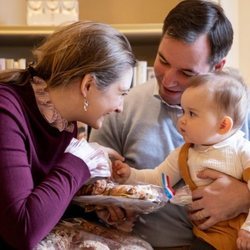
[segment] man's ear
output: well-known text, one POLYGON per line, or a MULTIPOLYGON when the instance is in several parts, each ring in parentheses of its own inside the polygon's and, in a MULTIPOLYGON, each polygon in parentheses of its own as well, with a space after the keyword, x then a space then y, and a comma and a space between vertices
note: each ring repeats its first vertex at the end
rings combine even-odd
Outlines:
POLYGON ((93 78, 91 75, 92 74, 86 74, 82 79, 80 87, 81 91, 82 94, 84 94, 82 95, 86 97, 88 92, 93 84, 94 79, 93 78))
POLYGON ((218 133, 221 134, 225 134, 231 130, 233 126, 233 122, 232 118, 228 116, 224 116, 220 123, 219 128, 219 129, 218 133))
POLYGON ((224 66, 226 62, 226 60, 224 57, 221 61, 214 66, 214 70, 217 71, 221 71, 224 66))

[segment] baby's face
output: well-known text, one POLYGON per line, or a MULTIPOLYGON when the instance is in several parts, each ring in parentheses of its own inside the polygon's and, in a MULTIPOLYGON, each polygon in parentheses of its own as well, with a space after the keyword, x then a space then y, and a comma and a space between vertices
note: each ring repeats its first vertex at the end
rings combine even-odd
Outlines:
POLYGON ((185 142, 204 145, 210 145, 216 143, 220 140, 220 134, 218 134, 218 130, 220 125, 220 120, 217 112, 216 107, 213 101, 212 94, 207 85, 203 85, 196 87, 191 87, 185 90, 182 96, 181 101, 181 105, 183 109, 183 115, 180 117, 178 125, 179 130, 183 137, 185 142))

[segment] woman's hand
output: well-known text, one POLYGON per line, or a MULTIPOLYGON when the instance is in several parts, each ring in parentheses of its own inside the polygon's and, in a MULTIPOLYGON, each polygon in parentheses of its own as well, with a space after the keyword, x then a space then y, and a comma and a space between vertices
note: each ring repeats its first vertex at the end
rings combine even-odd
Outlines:
POLYGON ((96 208, 96 212, 98 217, 104 222, 109 225, 111 225, 120 230, 126 232, 131 232, 133 229, 135 223, 138 216, 136 213, 131 210, 125 210, 125 209, 113 206, 108 206, 110 207, 102 206, 104 207, 100 207, 96 208))
POLYGON ((117 159, 122 161, 125 159, 118 152, 110 148, 102 146, 96 143, 89 143, 84 139, 79 140, 73 137, 68 146, 65 150, 65 153, 70 153, 81 159, 86 163, 88 168, 89 168, 91 178, 98 177, 110 177, 111 175, 111 163, 110 158, 112 158, 117 159))
POLYGON ((105 152, 107 156, 111 159, 116 160, 124 161, 124 157, 120 155, 117 151, 111 148, 103 146, 99 144, 94 142, 93 144, 91 141, 90 145, 95 148, 99 148, 105 152))
POLYGON ((209 178, 213 180, 213 182, 207 186, 199 187, 192 192, 193 202, 189 207, 190 211, 190 216, 191 220, 196 221, 203 221, 199 225, 200 229, 204 230, 214 225, 219 222, 233 218, 243 212, 247 213, 250 206, 250 192, 247 186, 247 184, 225 174, 209 169, 207 169, 200 172, 198 176, 200 178, 209 178))

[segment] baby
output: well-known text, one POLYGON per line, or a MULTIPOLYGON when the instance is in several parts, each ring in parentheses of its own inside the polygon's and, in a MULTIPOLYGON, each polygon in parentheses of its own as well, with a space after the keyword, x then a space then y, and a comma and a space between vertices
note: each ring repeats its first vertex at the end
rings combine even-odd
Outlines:
MULTIPOLYGON (((250 142, 244 138, 244 134, 240 130, 248 110, 248 90, 242 79, 236 70, 228 69, 228 71, 211 73, 200 75, 190 78, 189 86, 184 92, 181 99, 181 105, 183 109, 183 113, 178 122, 178 128, 183 137, 185 144, 171 152, 164 161, 154 169, 137 170, 120 161, 115 161, 113 165, 113 177, 115 181, 123 183, 144 182, 162 186, 162 173, 168 175, 172 185, 177 183, 182 177, 185 182, 192 190, 199 186, 209 184, 212 180, 206 179, 201 179, 197 177, 197 173, 206 167, 220 171, 239 179, 246 181, 250 189, 250 142)), ((201 243, 213 249, 218 249, 233 250, 237 248, 246 250, 245 246, 250 243, 250 215, 241 214, 240 216, 229 221, 221 222, 205 231, 200 230, 198 226, 194 224, 193 231, 197 238, 202 239, 201 243)))

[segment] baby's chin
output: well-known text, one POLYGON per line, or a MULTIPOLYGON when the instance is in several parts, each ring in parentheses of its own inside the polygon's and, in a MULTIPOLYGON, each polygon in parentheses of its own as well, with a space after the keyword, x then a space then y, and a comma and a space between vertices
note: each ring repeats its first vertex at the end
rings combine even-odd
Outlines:
POLYGON ((183 134, 182 135, 185 143, 192 143, 190 139, 186 136, 183 134))

